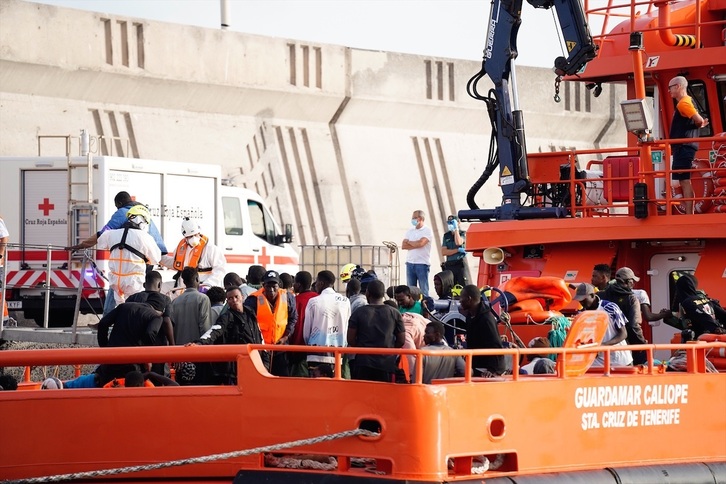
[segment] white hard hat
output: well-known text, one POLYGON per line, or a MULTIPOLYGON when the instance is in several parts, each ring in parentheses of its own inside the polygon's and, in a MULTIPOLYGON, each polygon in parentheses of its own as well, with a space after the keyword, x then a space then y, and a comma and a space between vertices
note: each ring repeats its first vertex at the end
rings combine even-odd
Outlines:
POLYGON ((50 377, 43 381, 41 385, 41 389, 63 389, 63 384, 61 380, 56 377, 50 377))
POLYGON ((189 237, 195 235, 200 234, 201 231, 199 226, 196 222, 189 219, 190 218, 185 218, 182 223, 181 230, 183 237, 189 237))

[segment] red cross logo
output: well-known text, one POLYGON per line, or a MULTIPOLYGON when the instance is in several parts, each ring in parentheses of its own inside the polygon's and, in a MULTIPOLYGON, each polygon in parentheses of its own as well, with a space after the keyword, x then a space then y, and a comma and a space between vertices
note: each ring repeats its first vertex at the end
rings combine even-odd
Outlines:
POLYGON ((257 256, 258 261, 257 263, 265 267, 269 264, 271 263, 271 257, 266 254, 266 247, 262 247, 262 252, 261 254, 257 256))
POLYGON ((55 205, 50 203, 48 198, 44 198, 43 203, 38 205, 38 209, 42 211, 43 211, 44 216, 48 216, 51 210, 55 209, 55 205))

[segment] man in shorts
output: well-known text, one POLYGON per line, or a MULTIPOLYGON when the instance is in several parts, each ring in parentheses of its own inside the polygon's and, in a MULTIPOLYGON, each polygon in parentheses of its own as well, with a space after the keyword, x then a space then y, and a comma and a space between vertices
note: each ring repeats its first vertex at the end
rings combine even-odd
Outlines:
MULTIPOLYGON (((682 76, 677 76, 669 81, 668 89, 671 96, 677 103, 670 129, 670 139, 687 138, 697 138, 699 134, 699 129, 708 125, 708 119, 704 119, 694 107, 692 98, 687 95, 688 81, 682 76)), ((699 144, 694 142, 671 145, 673 158, 672 170, 690 170, 699 144)), ((674 180, 678 180, 682 189, 686 214, 694 214, 694 205, 693 201, 694 193, 690 178, 692 173, 688 172, 680 173, 676 172, 671 175, 674 180)))

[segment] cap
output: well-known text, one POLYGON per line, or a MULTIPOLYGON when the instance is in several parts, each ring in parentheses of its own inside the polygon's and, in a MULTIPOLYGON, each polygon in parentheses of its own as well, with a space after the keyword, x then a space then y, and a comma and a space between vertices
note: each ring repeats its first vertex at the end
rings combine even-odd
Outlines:
POLYGON ((49 377, 43 381, 41 385, 41 389, 63 389, 63 384, 61 380, 56 377, 49 377))
POLYGON ((616 278, 620 279, 625 280, 631 279, 637 282, 641 279, 635 275, 633 270, 628 267, 622 267, 616 271, 616 278))
POLYGON ((366 272, 365 272, 361 275, 360 280, 361 284, 366 284, 378 279, 377 275, 374 270, 370 270, 366 272))
POLYGON ((576 292, 574 298, 574 299, 578 301, 582 301, 586 297, 591 294, 595 294, 595 290, 594 286, 588 283, 582 283, 577 286, 576 292))
POLYGON ((269 282, 275 282, 279 285, 281 285, 281 281, 278 272, 271 270, 265 273, 263 280, 263 284, 269 282))

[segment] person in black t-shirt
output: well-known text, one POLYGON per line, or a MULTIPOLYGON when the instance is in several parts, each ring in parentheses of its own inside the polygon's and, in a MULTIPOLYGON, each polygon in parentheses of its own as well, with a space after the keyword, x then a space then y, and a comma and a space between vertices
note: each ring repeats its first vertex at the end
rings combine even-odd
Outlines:
MULTIPOLYGON (((405 339, 405 330, 401 315, 396 309, 384 304, 385 287, 382 281, 374 280, 367 286, 366 295, 369 305, 360 307, 350 317, 347 336, 348 345, 352 347, 385 348, 399 348, 403 346, 405 339)), ((352 379, 386 382, 392 382, 394 373, 396 369, 396 355, 369 355, 357 354, 355 358, 356 363, 352 370, 352 379)))
MULTIPOLYGON (((144 303, 126 302, 118 306, 101 319, 98 325, 98 331, 97 338, 99 347, 116 347, 155 346, 161 343, 166 344, 166 338, 159 336, 162 326, 162 316, 166 301, 163 295, 159 293, 150 293, 144 303)), ((137 364, 102 364, 95 370, 99 377, 99 387, 116 378, 121 378, 131 371, 147 371, 146 362, 137 364)))
MULTIPOLYGON (((482 302, 482 297, 478 287, 474 285, 467 285, 462 289, 460 297, 460 307, 466 314, 466 333, 467 349, 498 349, 503 348, 502 342, 497 329, 497 318, 493 313, 489 305, 482 302)), ((472 358, 472 368, 481 375, 485 370, 496 375, 504 374, 505 368, 504 355, 494 355, 490 356, 478 355, 472 358)))

